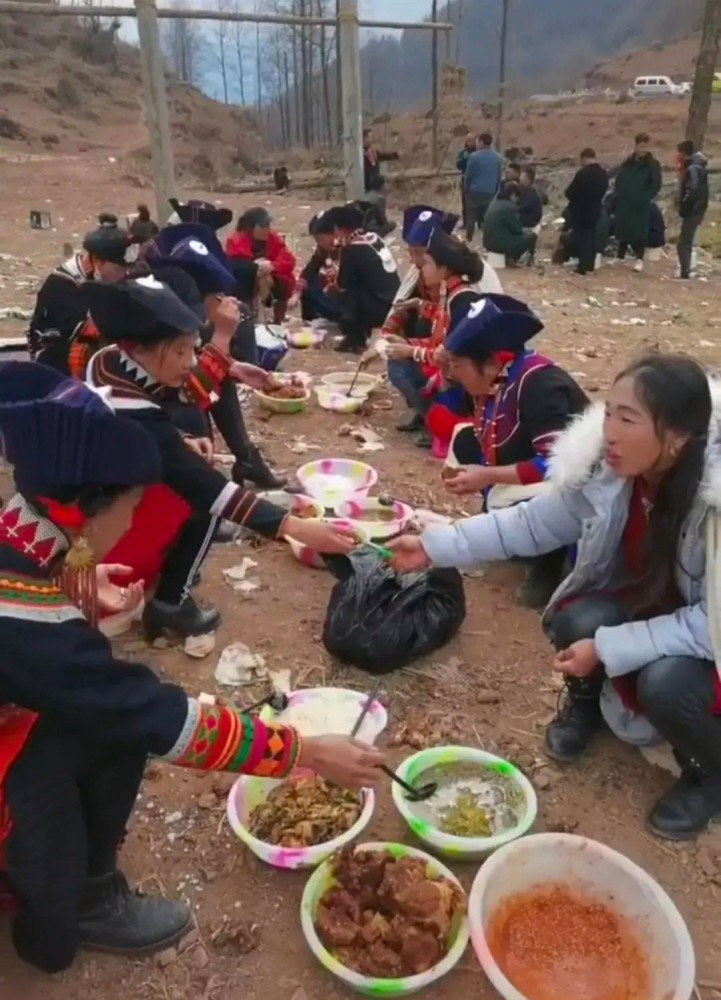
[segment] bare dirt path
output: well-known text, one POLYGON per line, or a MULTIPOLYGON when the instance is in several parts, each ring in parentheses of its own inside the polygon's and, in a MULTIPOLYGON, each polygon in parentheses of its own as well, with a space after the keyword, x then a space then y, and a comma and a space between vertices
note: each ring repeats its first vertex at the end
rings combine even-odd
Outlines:
MULTIPOLYGON (((536 614, 515 608, 512 594, 520 572, 501 566, 467 582, 468 616, 460 636, 432 660, 388 680, 384 694, 391 711, 391 734, 410 717, 435 741, 456 740, 498 749, 518 761, 539 785, 540 811, 537 829, 577 831, 617 847, 657 877, 675 899, 689 923, 696 944, 700 980, 721 983, 721 834, 718 827, 695 845, 671 845, 654 840, 642 830, 645 811, 671 779, 632 750, 604 737, 584 764, 565 771, 545 764, 541 750, 543 726, 554 710, 557 695, 550 683, 550 657, 536 614)), ((198 938, 164 967, 155 960, 132 962, 94 956, 83 957, 69 973, 48 980, 20 966, 13 956, 5 926, 0 927, 0 1000, 257 1000, 280 996, 295 1000, 335 1000, 345 995, 310 957, 297 918, 304 876, 283 874, 261 865, 236 842, 224 820, 224 796, 232 781, 224 776, 201 777, 152 765, 122 861, 132 879, 190 899, 198 917, 198 938), (226 922, 235 927, 258 926, 258 946, 247 953, 237 944, 212 944, 213 934, 226 922)), ((508 290, 528 299, 548 320, 539 347, 569 367, 593 393, 603 390, 619 365, 641 348, 687 349, 714 367, 721 360, 718 276, 688 286, 672 282, 669 261, 640 276, 613 266, 584 283, 555 270, 505 272, 508 290)), ((3 162, 0 174, 0 250, 19 260, 0 260, 0 306, 30 306, 34 282, 62 256, 62 244, 88 229, 97 210, 132 210, 139 192, 120 181, 116 166, 106 160, 3 162), (28 210, 50 206, 58 231, 33 233, 27 226, 28 210)), ((250 600, 238 600, 223 581, 221 570, 240 561, 247 548, 214 547, 198 595, 221 606, 225 615, 216 650, 237 639, 266 656, 270 668, 285 667, 305 682, 368 685, 362 673, 335 668, 318 641, 331 584, 327 574, 302 568, 281 545, 267 544, 256 554, 262 589, 250 600)), ((392 429, 401 409, 396 400, 394 411, 376 410, 369 418, 387 447, 371 457, 386 491, 437 509, 453 510, 439 480, 437 464, 392 429)), ((292 469, 315 455, 357 455, 356 445, 337 435, 343 419, 311 407, 305 414, 254 421, 255 431, 277 465, 292 469), (301 456, 291 449, 299 436, 318 448, 301 456)), ((120 643, 123 649, 194 692, 213 691, 216 655, 193 662, 174 649, 151 651, 135 636, 120 643)), ((495 996, 469 950, 462 967, 432 992, 440 1000, 466 996, 487 1000, 495 996)), ((269 200, 278 224, 299 248, 306 245, 306 222, 316 203, 295 197, 269 200)), ((408 838, 385 790, 369 838, 408 838)), ((324 351, 296 354, 284 366, 318 373, 339 369, 338 358, 324 351)), ((0 336, 19 333, 23 323, 11 321, 1 324, 0 336)), ((475 874, 475 865, 455 868, 467 886, 475 874)), ((721 996, 719 991, 701 987, 702 1000, 721 996)), ((392 750, 399 760, 409 749, 392 750)))

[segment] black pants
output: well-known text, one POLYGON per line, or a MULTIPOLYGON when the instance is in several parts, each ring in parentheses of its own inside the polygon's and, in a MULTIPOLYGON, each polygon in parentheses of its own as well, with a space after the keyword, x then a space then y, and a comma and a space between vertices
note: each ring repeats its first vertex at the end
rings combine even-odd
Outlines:
POLYGON ((212 542, 217 522, 217 517, 199 514, 191 516, 183 526, 177 538, 168 551, 155 593, 155 599, 174 605, 180 604, 190 593, 194 578, 200 569, 212 542))
MULTIPOLYGON (((684 656, 666 656, 648 663, 638 671, 636 693, 645 715, 662 737, 670 743, 682 759, 694 760, 721 775, 721 719, 711 714, 715 699, 716 666, 710 661, 684 656)), ((620 601, 609 598, 589 597, 577 600, 553 616, 548 630, 556 649, 565 649, 580 639, 593 638, 599 627, 613 627, 629 621, 628 611, 620 601)), ((604 673, 602 665, 589 681, 598 685, 599 693, 604 673)))
POLYGON ((691 215, 682 219, 680 232, 677 245, 677 251, 681 277, 686 278, 690 277, 693 248, 696 233, 704 218, 705 213, 691 215))
POLYGON ((128 746, 108 746, 64 729, 45 718, 40 720, 7 778, 6 789, 13 825, 6 847, 7 876, 20 908, 12 928, 16 950, 23 960, 51 974, 70 966, 79 946, 78 913, 84 879, 108 874, 115 869, 116 856, 137 796, 146 763, 146 753, 128 746))
POLYGON ((595 239, 596 227, 579 227, 574 228, 573 234, 577 246, 578 256, 578 274, 592 273, 595 269, 595 258, 596 254, 595 243, 595 239))
POLYGON ((374 327, 381 326, 385 321, 391 303, 381 303, 371 291, 361 287, 344 290, 339 297, 339 302, 341 309, 341 316, 338 321, 344 337, 349 344, 361 348, 365 347, 374 327))
POLYGON ((482 231, 486 214, 494 196, 490 195, 485 196, 481 195, 471 196, 466 193, 466 218, 465 222, 466 230, 466 237, 469 242, 473 239, 476 226, 482 231))
POLYGON ((618 259, 623 260, 625 259, 629 246, 638 260, 643 260, 645 256, 646 245, 645 241, 631 243, 627 241, 619 241, 618 246, 618 259))

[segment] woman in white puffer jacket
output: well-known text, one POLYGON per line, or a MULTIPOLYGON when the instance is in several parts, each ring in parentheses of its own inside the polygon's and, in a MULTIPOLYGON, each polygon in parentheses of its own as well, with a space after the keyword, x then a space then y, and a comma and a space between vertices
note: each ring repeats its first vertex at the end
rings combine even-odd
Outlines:
POLYGON ((593 406, 558 438, 549 474, 556 488, 525 503, 391 542, 398 571, 430 566, 467 568, 486 561, 535 556, 566 546, 577 546, 573 568, 551 599, 543 623, 558 652, 554 666, 566 676, 568 699, 545 735, 548 755, 567 763, 579 758, 604 720, 619 737, 640 746, 664 739, 672 745, 683 771, 679 782, 654 805, 648 825, 659 836, 680 840, 696 836, 721 809, 721 631, 719 597, 721 590, 721 435, 721 387, 710 382, 700 365, 688 357, 658 354, 639 359, 617 377, 604 406, 593 406))

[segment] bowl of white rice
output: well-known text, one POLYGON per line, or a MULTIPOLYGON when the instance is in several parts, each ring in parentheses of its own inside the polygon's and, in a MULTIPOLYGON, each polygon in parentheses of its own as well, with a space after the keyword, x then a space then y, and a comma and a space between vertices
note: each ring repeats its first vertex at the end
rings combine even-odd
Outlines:
MULTIPOLYGON (((267 705, 260 714, 262 721, 284 724, 294 727, 303 738, 325 735, 349 735, 366 703, 368 695, 349 689, 325 687, 296 690, 288 694, 288 705, 283 712, 277 713, 267 705)), ((357 735, 357 739, 370 744, 374 743, 387 726, 388 720, 387 711, 378 700, 374 700, 357 735)))

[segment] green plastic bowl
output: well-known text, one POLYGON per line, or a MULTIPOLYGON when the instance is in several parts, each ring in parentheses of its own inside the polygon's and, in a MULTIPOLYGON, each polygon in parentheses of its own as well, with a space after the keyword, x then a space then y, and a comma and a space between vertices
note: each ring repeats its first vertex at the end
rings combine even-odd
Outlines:
POLYGON ((531 828, 537 816, 537 798, 532 785, 522 772, 508 761, 476 748, 460 746, 446 746, 423 750, 404 760, 397 770, 399 776, 413 787, 423 783, 426 772, 438 766, 456 763, 476 763, 495 771, 519 785, 524 795, 526 806, 518 825, 496 836, 486 837, 460 837, 447 834, 417 816, 410 807, 405 791, 394 781, 392 788, 393 802, 412 832, 425 844, 446 858, 463 861, 478 860, 485 858, 500 847, 513 841, 527 833, 531 828))
MULTIPOLYGON (((456 919, 451 929, 448 941, 449 949, 444 958, 427 972, 403 978, 390 979, 366 977, 342 965, 323 945, 315 929, 315 916, 318 904, 326 891, 335 884, 333 873, 334 858, 330 858, 315 871, 306 884, 301 903, 301 925, 309 947, 322 966, 359 994, 374 997, 394 997, 407 996, 425 988, 438 981, 455 967, 465 952, 469 939, 469 927, 466 912, 456 919)), ((387 852, 395 858, 412 857, 421 858, 426 862, 428 875, 434 878, 445 878, 460 886, 460 882, 452 872, 436 859, 418 849, 395 843, 385 842, 371 842, 355 846, 355 852, 387 852)))

